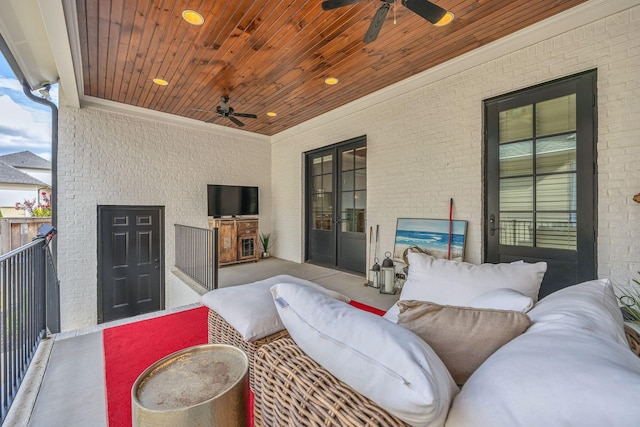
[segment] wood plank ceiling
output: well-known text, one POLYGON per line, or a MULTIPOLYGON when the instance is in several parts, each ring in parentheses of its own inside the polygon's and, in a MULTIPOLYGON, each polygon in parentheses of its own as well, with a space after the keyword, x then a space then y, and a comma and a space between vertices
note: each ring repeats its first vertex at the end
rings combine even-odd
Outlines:
MULTIPOLYGON (((242 129, 266 135, 277 133, 526 27, 586 1, 577 0, 438 0, 436 4, 456 14, 454 21, 445 27, 435 27, 397 2, 391 9, 376 41, 365 45, 362 39, 381 1, 369 0, 330 11, 322 11, 320 0, 76 0, 85 95, 205 121, 217 115, 192 109, 215 110, 223 94, 230 97, 229 105, 239 112, 256 114, 258 119, 240 118, 246 124, 242 129), (194 27, 181 18, 182 10, 195 9, 206 19, 203 25, 194 27), (330 76, 339 78, 339 85, 327 86, 323 80, 330 76), (156 77, 169 81, 168 86, 158 86, 151 81, 156 77), (269 111, 277 112, 277 117, 266 116, 269 111)), ((227 118, 218 118, 214 123, 225 126, 238 127, 227 118)))

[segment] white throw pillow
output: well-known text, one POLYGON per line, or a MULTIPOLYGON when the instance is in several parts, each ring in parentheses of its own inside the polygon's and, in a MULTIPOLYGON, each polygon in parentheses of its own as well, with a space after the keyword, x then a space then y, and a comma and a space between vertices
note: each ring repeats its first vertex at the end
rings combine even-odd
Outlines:
POLYGON ((413 426, 443 426, 452 399, 458 389, 443 363, 428 345, 416 335, 404 328, 375 315, 355 308, 320 293, 313 289, 289 284, 277 284, 271 290, 279 313, 291 337, 304 352, 336 377, 395 416, 413 426))
POLYGON ((275 307, 269 290, 275 283, 292 283, 313 288, 331 297, 349 303, 349 298, 337 292, 325 288, 318 284, 302 279, 288 275, 280 275, 263 280, 247 284, 216 289, 205 294, 201 298, 203 305, 216 312, 247 341, 254 341, 285 329, 275 307))
POLYGON ((630 351, 627 343, 618 342, 622 327, 619 309, 612 307, 607 281, 592 281, 562 289, 544 298, 528 314, 535 323, 522 335, 505 345, 485 361, 471 376, 454 401, 446 423, 446 427, 507 427, 562 426, 600 427, 606 426, 636 427, 640 419, 640 359, 630 351))
MULTIPOLYGON (((506 288, 513 289, 537 301, 539 289, 547 267, 546 262, 530 263, 508 263, 475 265, 470 263, 438 259, 423 253, 409 252, 407 256, 410 265, 407 280, 403 286, 399 300, 409 300, 428 301, 443 305, 464 306, 473 299, 486 292, 499 288, 506 288)), ((398 309, 395 305, 383 316, 393 322, 397 321, 398 309)))
POLYGON ((532 298, 521 293, 513 289, 505 288, 498 288, 480 295, 474 298, 464 306, 475 308, 517 311, 526 313, 534 306, 534 302, 532 298))

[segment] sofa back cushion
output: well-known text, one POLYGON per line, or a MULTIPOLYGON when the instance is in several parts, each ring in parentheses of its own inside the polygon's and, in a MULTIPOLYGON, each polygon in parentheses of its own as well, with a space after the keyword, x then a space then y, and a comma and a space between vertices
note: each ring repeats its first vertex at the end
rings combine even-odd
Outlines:
POLYGON ((413 426, 443 426, 452 398, 458 389, 443 363, 429 346, 414 333, 379 316, 363 311, 309 288, 284 283, 276 285, 271 289, 279 314, 291 337, 304 352, 337 378, 393 415, 413 426))
POLYGON ((400 314, 398 320, 399 325, 407 328, 425 340, 441 359, 458 385, 463 385, 472 373, 493 353, 508 342, 525 332, 532 322, 527 315, 519 311, 511 311, 440 305, 428 302, 412 301, 399 301, 400 314))
MULTIPOLYGON (((438 259, 423 253, 409 252, 407 256, 410 264, 408 276, 400 295, 400 300, 409 300, 428 301, 443 305, 462 306, 467 306, 470 301, 486 292, 500 288, 514 289, 537 302, 539 289, 547 267, 546 262, 530 263, 515 263, 487 264, 475 265, 470 263, 438 259)), ((384 315, 387 319, 396 322, 398 310, 395 305, 384 315)))

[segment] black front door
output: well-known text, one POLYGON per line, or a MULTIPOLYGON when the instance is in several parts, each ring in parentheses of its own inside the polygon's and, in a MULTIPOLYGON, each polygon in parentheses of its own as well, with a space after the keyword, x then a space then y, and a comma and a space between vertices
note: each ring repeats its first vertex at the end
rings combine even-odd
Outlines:
POLYGON ((306 155, 306 260, 316 263, 361 273, 366 271, 366 246, 365 242, 366 218, 366 136, 358 138, 308 153, 306 155))
POLYGON ((546 261, 548 266, 540 292, 541 297, 561 288, 580 282, 596 278, 596 169, 595 164, 596 130, 596 72, 588 72, 503 96, 485 102, 486 156, 486 197, 485 226, 486 260, 490 262, 508 262, 519 260, 531 262, 546 261))
POLYGON ((98 297, 98 321, 99 323, 164 309, 164 262, 163 258, 164 238, 163 234, 164 228, 163 207, 111 206, 98 206, 98 297))

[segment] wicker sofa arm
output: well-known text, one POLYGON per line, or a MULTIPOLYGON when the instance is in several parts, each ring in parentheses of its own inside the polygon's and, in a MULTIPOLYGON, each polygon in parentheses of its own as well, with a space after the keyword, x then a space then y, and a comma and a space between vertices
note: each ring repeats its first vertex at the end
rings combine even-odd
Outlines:
POLYGON ((218 314, 214 310, 209 310, 208 317, 208 342, 211 344, 226 344, 235 346, 240 348, 246 353, 249 360, 249 383, 252 390, 254 389, 254 361, 255 352, 263 345, 282 338, 289 337, 288 331, 284 330, 255 341, 245 341, 238 331, 237 331, 218 314))
POLYGON ((264 345, 256 351, 254 361, 255 396, 254 405, 255 426, 260 427, 285 426, 348 426, 352 427, 375 426, 408 426, 404 422, 389 414, 373 402, 367 399, 333 376, 307 355, 289 337, 264 345))

